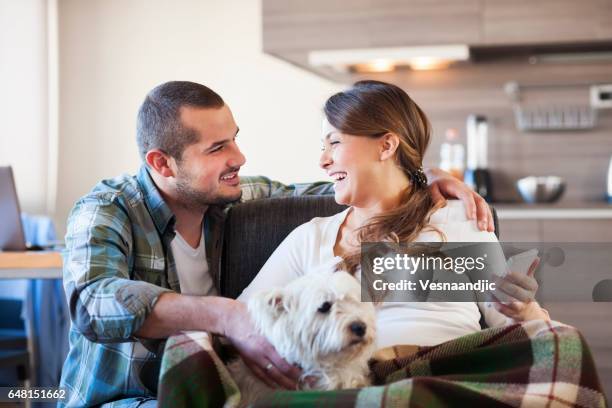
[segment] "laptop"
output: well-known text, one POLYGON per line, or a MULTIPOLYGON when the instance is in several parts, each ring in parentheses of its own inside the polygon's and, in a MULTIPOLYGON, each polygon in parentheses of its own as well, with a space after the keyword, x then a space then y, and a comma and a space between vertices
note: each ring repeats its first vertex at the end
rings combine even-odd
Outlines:
POLYGON ((26 245, 19 204, 13 176, 12 167, 0 167, 0 250, 11 251, 24 251, 28 249, 26 245))

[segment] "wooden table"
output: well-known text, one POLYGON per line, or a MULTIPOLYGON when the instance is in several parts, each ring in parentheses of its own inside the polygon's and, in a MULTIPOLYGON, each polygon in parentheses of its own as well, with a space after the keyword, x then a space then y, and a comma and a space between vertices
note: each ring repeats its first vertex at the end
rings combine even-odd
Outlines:
POLYGON ((59 252, 45 252, 28 251, 26 252, 0 252, 0 279, 62 279, 62 260, 59 252))

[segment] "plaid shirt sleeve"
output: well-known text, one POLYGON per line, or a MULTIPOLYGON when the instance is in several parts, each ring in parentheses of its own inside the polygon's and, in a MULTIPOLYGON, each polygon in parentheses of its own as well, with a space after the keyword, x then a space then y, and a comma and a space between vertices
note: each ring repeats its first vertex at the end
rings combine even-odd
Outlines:
POLYGON ((135 340, 134 333, 140 328, 153 307, 160 294, 168 290, 144 281, 129 280, 130 255, 132 248, 132 230, 128 217, 115 193, 84 197, 76 205, 69 218, 64 257, 64 286, 70 306, 71 318, 76 328, 88 339, 95 342, 117 342, 135 340))
POLYGON ((263 176, 247 176, 241 178, 242 195, 241 202, 265 198, 293 196, 312 195, 323 195, 334 194, 333 184, 329 182, 299 183, 288 185, 275 181, 263 176))

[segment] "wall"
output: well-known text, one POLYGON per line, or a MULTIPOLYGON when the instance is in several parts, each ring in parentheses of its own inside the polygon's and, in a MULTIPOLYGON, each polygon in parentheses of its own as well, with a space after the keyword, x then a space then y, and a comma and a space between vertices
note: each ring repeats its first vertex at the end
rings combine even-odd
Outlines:
POLYGON ((23 212, 42 213, 47 211, 47 177, 48 171, 47 114, 47 6, 45 0, 0 0, 0 165, 12 165, 23 212))
POLYGON ((148 90, 160 83, 170 80, 189 80, 206 84, 219 92, 232 109, 240 129, 239 143, 248 160, 241 174, 264 174, 285 182, 317 180, 324 175, 317 166, 320 144, 321 107, 326 97, 342 87, 261 53, 261 6, 259 1, 230 0, 222 2, 207 0, 185 0, 169 2, 162 0, 59 0, 59 76, 60 80, 58 184, 56 222, 61 234, 65 227, 65 219, 75 200, 89 190, 98 180, 127 172, 135 172, 140 164, 135 142, 135 118, 138 107, 148 90))
MULTIPOLYGON (((177 2, 134 0, 127 1, 111 0, 59 0, 60 117, 56 222, 62 235, 66 217, 75 200, 90 189, 99 179, 137 170, 139 162, 134 139, 135 113, 146 92, 158 83, 173 79, 187 79, 207 84, 220 93, 232 108, 241 129, 239 142, 248 159, 242 174, 264 174, 288 182, 320 179, 322 174, 318 168, 320 107, 326 97, 342 87, 261 52, 261 2, 232 0, 221 3, 201 0, 184 0, 177 2)), ((539 67, 516 63, 492 64, 430 72, 400 72, 376 77, 400 83, 423 106, 433 121, 435 133, 426 161, 429 166, 437 164, 439 144, 447 127, 459 127, 463 132, 467 113, 481 113, 489 116, 491 125, 490 163, 498 186, 498 199, 518 199, 513 186, 514 179, 528 175, 558 174, 569 180, 565 201, 600 200, 605 192, 605 174, 612 148, 612 112, 603 112, 598 129, 585 132, 520 133, 515 129, 511 102, 503 91, 503 83, 514 79, 523 83, 560 82, 612 82, 612 63, 560 64, 539 67)), ((585 97, 582 89, 582 94, 559 103, 582 103, 585 97)))
MULTIPOLYGON (((563 177, 568 184, 562 201, 580 206, 585 202, 603 202, 606 191, 606 174, 612 151, 612 109, 600 110, 597 125, 594 129, 579 131, 556 131, 522 132, 517 129, 513 113, 513 103, 504 91, 504 84, 509 81, 517 81, 522 85, 612 83, 612 61, 541 64, 532 65, 524 61, 503 61, 460 66, 438 71, 398 71, 394 73, 371 75, 367 76, 401 85, 425 111, 433 124, 434 136, 425 159, 425 165, 434 166, 439 162, 439 147, 444 138, 446 127, 457 127, 465 144, 466 117, 471 113, 483 114, 489 119, 489 166, 493 173, 496 200, 510 201, 520 199, 514 184, 517 179, 531 175, 555 175, 563 177)), ((589 85, 546 88, 528 88, 521 93, 523 105, 529 107, 589 106, 589 85)))
MULTIPOLYGON (((460 2, 449 0, 426 1, 422 0, 357 1, 353 0, 314 0, 308 1, 264 0, 263 34, 265 50, 312 72, 350 83, 361 76, 337 72, 328 67, 313 67, 308 64, 308 52, 315 50, 419 46, 434 44, 474 44, 472 56, 478 63, 459 64, 447 70, 420 72, 408 70, 365 76, 395 83, 403 87, 424 109, 431 119, 435 133, 425 163, 431 167, 439 162, 439 147, 447 127, 459 127, 465 139, 465 121, 470 112, 487 115, 490 126, 490 166, 494 173, 497 200, 519 200, 514 184, 516 179, 530 175, 560 175, 567 181, 567 191, 562 200, 582 205, 585 200, 602 202, 605 194, 605 177, 612 150, 612 110, 602 111, 597 128, 587 131, 556 131, 525 133, 517 130, 514 122, 512 102, 504 92, 504 83, 515 80, 522 84, 541 84, 612 83, 612 58, 587 61, 579 57, 546 63, 542 57, 534 64, 528 62, 528 56, 546 49, 558 53, 569 50, 611 50, 612 39, 612 0, 590 0, 579 2, 569 0, 543 1, 471 0, 460 2)), ((588 86, 530 89, 523 102, 532 107, 588 106, 588 86)))

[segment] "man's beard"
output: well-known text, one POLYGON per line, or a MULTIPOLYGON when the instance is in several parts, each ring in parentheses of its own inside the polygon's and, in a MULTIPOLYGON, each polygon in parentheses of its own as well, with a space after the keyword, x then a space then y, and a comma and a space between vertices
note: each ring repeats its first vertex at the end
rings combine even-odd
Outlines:
POLYGON ((212 205, 225 205, 236 201, 240 199, 242 193, 241 190, 237 196, 224 196, 217 193, 210 189, 206 191, 199 191, 192 188, 190 184, 192 177, 188 175, 179 169, 179 175, 176 187, 177 198, 180 204, 191 209, 199 209, 203 210, 212 205))

